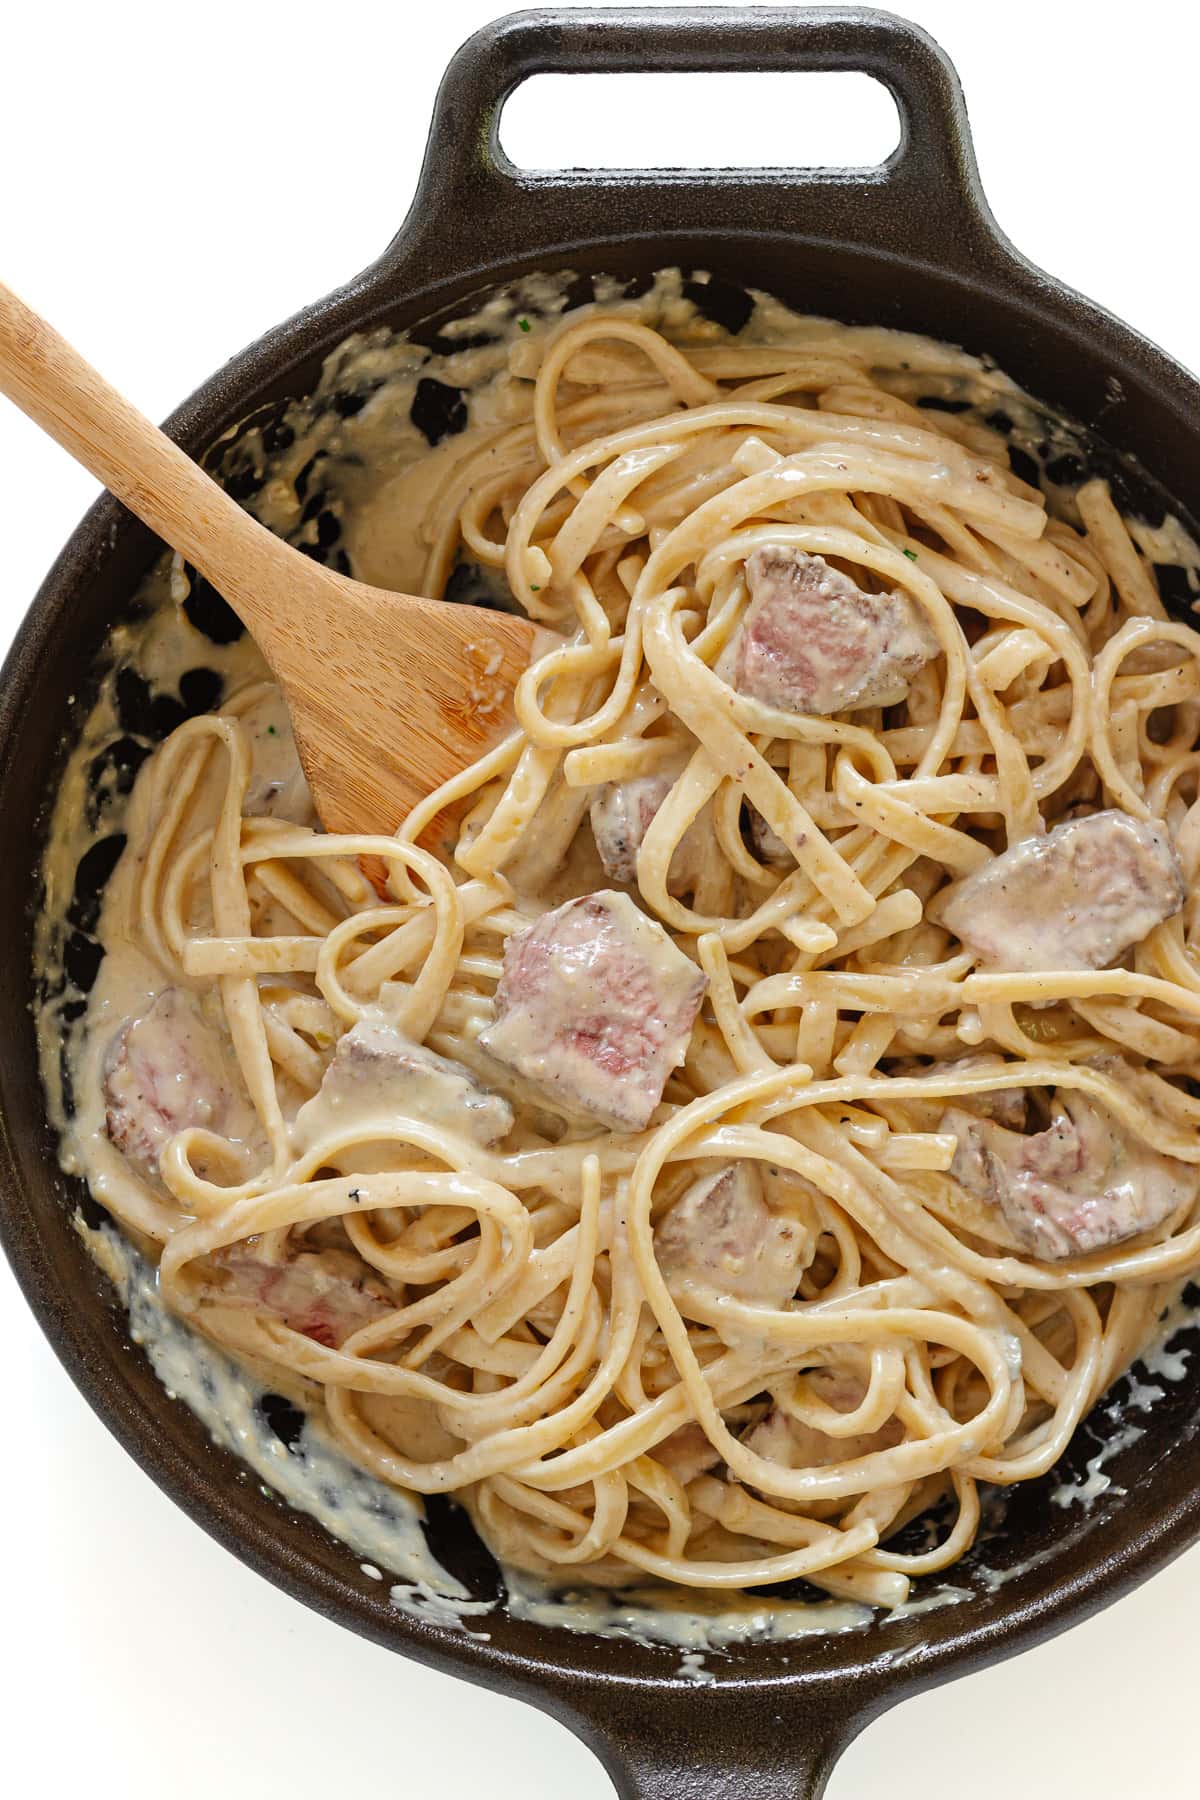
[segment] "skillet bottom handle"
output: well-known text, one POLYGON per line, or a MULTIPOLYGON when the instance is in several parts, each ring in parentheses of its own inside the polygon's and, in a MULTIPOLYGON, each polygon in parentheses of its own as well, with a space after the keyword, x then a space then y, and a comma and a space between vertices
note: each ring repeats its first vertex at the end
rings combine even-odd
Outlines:
POLYGON ((642 1695, 611 1695, 602 1715, 598 1708, 586 1720, 576 1716, 567 1720, 598 1755, 613 1780, 620 1800, 820 1800, 840 1755, 868 1721, 861 1711, 829 1717, 827 1695, 820 1698, 793 1690, 773 1694, 768 1687, 729 1689, 699 1685, 669 1692, 658 1704, 642 1695))
MULTIPOLYGON (((621 1800, 820 1800, 844 1745, 801 1746, 787 1741, 780 1761, 769 1766, 749 1766, 730 1757, 724 1765, 663 1763, 642 1751, 622 1762, 605 1759, 621 1800)), ((784 1735, 787 1729, 780 1721, 775 1728, 784 1735)))

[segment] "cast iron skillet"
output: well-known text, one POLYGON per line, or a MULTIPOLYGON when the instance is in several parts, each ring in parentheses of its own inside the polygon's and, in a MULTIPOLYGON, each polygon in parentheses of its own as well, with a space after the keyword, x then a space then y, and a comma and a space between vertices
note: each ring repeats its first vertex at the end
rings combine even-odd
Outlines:
MULTIPOLYGON (((1033 393, 1120 444, 1122 463, 1095 443, 1091 453, 1124 481, 1123 500, 1153 511, 1157 476, 1186 515, 1200 516, 1200 388, 1180 367, 1115 319, 1028 265, 999 233, 980 191, 958 81, 941 51, 912 24, 869 10, 537 11, 500 20, 473 38, 452 60, 438 97, 424 169, 409 218, 382 258, 355 281, 282 326, 225 367, 173 416, 169 429, 196 455, 254 408, 311 390, 322 357, 350 330, 383 321, 406 327, 460 310, 468 296, 525 270, 567 268, 636 277, 670 263, 707 269, 730 285, 712 292, 737 313, 737 283, 752 282, 806 310, 917 329, 992 354, 1033 393), (498 150, 499 109, 519 81, 540 71, 766 69, 864 69, 891 88, 903 121, 902 143, 887 164, 872 170, 523 175, 498 150)), ((1160 1567, 1200 1533, 1200 1402, 1177 1384, 1143 1421, 1146 1434, 1107 1465, 1116 1485, 1090 1514, 1049 1504, 1054 1476, 1016 1492, 1003 1527, 951 1577, 973 1591, 963 1602, 844 1635, 745 1646, 710 1663, 717 1680, 700 1693, 679 1680, 679 1652, 537 1628, 495 1611, 485 1643, 397 1614, 351 1558, 308 1519, 282 1512, 157 1384, 70 1227, 78 1192, 57 1173, 36 1070, 30 1015, 30 868, 67 733, 80 721, 96 650, 159 546, 108 498, 82 521, 38 594, 7 661, 0 690, 0 824, 4 843, 31 850, 0 859, 0 1102, 0 1225, 17 1277, 57 1353, 89 1402, 149 1475, 213 1536, 294 1597, 383 1645, 548 1709, 594 1747, 626 1797, 819 1795, 842 1747, 873 1717, 904 1696, 1014 1652, 1087 1615, 1160 1567)), ((485 1590, 495 1576, 453 1514, 438 1509, 439 1548, 485 1590)), ((1067 1463, 1078 1471, 1109 1427, 1099 1411, 1067 1463)))

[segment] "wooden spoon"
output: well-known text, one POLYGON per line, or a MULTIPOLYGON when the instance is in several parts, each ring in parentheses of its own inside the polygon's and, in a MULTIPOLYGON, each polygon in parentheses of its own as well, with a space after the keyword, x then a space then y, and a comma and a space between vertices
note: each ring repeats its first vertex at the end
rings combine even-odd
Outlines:
POLYGON ((326 568, 286 544, 248 514, 176 445, 102 379, 45 321, 0 284, 0 390, 81 463, 155 533, 203 573, 228 601, 256 639, 284 693, 302 763, 323 825, 331 832, 392 832, 416 802, 475 760, 512 725, 511 691, 536 652, 560 640, 521 617, 369 587, 326 568))

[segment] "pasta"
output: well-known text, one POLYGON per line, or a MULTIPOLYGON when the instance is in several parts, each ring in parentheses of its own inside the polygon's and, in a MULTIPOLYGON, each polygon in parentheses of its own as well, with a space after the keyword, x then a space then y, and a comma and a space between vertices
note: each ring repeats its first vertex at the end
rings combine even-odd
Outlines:
POLYGON ((158 1257, 163 1295, 203 1333, 288 1380, 363 1468, 416 1494, 454 1496, 502 1562, 554 1580, 739 1590, 804 1578, 831 1593, 886 1606, 964 1554, 980 1525, 980 1488, 1044 1475, 1200 1260, 1200 965, 1195 958, 1200 636, 1168 617, 1147 551, 1097 478, 1055 507, 1011 470, 986 405, 918 407, 919 394, 953 390, 963 359, 924 343, 920 362, 888 360, 887 337, 814 322, 768 339, 657 330, 633 306, 591 305, 517 335, 506 413, 466 432, 422 492, 423 591, 441 594, 463 554, 563 640, 522 678, 510 734, 389 834, 339 838, 253 800, 266 765, 298 791, 276 694, 261 678, 178 727, 142 770, 101 928, 110 967, 135 954, 137 1005, 96 989, 77 1076, 92 1189, 158 1257), (670 967, 699 1003, 660 1094, 628 1096, 624 1040, 549 1026, 552 1063, 499 1050, 498 1016, 529 1024, 523 946, 564 962, 561 919, 590 894, 615 1018, 633 953, 618 892, 659 928, 628 1005, 653 1011, 670 967), (939 1522, 924 1547, 896 1534, 927 1514, 939 1522))

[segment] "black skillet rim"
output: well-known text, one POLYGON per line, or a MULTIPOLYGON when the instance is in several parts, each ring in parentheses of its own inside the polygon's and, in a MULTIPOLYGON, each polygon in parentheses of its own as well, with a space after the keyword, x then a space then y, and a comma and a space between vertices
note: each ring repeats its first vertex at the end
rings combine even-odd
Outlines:
MULTIPOLYGON (((979 193, 954 78, 941 55, 916 28, 856 9, 798 13, 773 10, 714 12, 657 14, 652 31, 644 13, 530 14, 496 22, 465 46, 446 78, 414 211, 430 215, 447 200, 435 171, 439 134, 461 141, 453 108, 467 104, 493 120, 504 92, 533 67, 576 67, 593 55, 598 33, 620 47, 610 66, 662 66, 669 42, 691 46, 676 66, 746 66, 745 32, 782 28, 809 39, 796 50, 801 66, 815 66, 810 47, 819 40, 822 66, 875 66, 894 88, 900 52, 936 90, 937 105, 957 130, 954 166, 973 219, 973 270, 957 277, 972 294, 982 281, 1001 282, 1035 323, 1040 312, 1103 346, 1113 367, 1147 383, 1185 421, 1200 401, 1200 386, 1138 334, 1024 263, 995 229, 979 193), (702 63, 695 48, 702 31, 707 49, 702 63)), ((363 1594, 327 1567, 317 1567, 243 1509, 236 1484, 191 1462, 147 1426, 132 1388, 115 1371, 115 1344, 102 1342, 57 1286, 37 1238, 37 1221, 20 1187, 6 1109, 0 1165, 0 1234, 30 1306, 67 1371, 106 1425, 159 1486, 215 1538, 286 1592, 363 1634, 441 1668, 549 1705, 578 1727, 601 1712, 602 1689, 656 1690, 655 1706, 682 1691, 661 1652, 646 1669, 619 1668, 593 1639, 558 1634, 544 1657, 470 1640, 365 1604, 363 1594)), ((1163 1486, 1166 1502, 1102 1556, 1088 1559, 1048 1595, 1018 1578, 1001 1613, 932 1642, 917 1666, 891 1671, 853 1653, 855 1637, 828 1639, 832 1654, 819 1669, 730 1670, 704 1698, 724 1713, 721 1695, 825 1689, 853 1680, 858 1721, 911 1691, 1029 1645, 1107 1603, 1161 1566, 1200 1534, 1200 1496, 1177 1468, 1163 1486)), ((474 287, 499 283, 523 266, 561 266, 570 259, 572 208, 564 206, 555 247, 437 279, 419 219, 363 276, 274 331, 229 363, 172 416, 168 429, 191 450, 212 442, 257 400, 285 388, 295 370, 365 319, 396 311, 396 286, 404 283, 405 311, 413 320, 431 317, 474 287)), ((14 643, 0 678, 0 742, 17 732, 25 705, 36 702, 39 670, 63 631, 62 598, 121 542, 146 536, 107 498, 91 510, 48 575, 14 643)), ((543 211, 549 187, 529 180, 520 186, 526 202, 543 211)), ((648 232, 664 243, 662 264, 679 259, 678 233, 648 232)), ((685 183, 659 181, 654 189, 680 203, 685 183)), ((761 198, 761 183, 742 180, 743 197, 761 198)), ((711 201, 714 182, 694 184, 711 201)))

